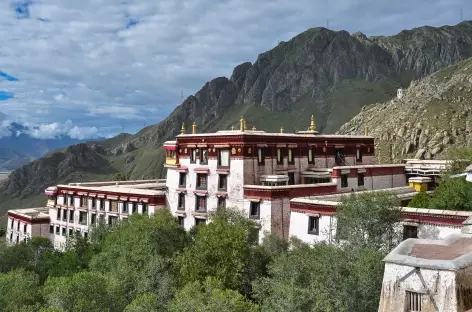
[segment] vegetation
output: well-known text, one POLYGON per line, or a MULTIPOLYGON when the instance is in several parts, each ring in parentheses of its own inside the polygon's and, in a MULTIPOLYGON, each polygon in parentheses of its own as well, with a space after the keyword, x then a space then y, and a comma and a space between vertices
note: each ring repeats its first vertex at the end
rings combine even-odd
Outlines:
POLYGON ((410 202, 409 201, 408 207, 417 208, 424 208, 429 207, 431 201, 431 197, 424 191, 420 191, 414 196, 410 202))
POLYGON ((219 209, 211 216, 212 222, 186 232, 168 210, 160 210, 151 217, 135 215, 114 227, 98 226, 92 230, 87 240, 79 236, 69 237, 65 252, 55 251, 47 239, 35 238, 28 242, 6 248, 0 252, 0 311, 73 312, 77 311, 174 312, 220 312, 295 311, 377 311, 383 270, 382 260, 388 248, 383 241, 387 237, 396 237, 394 223, 398 221, 393 198, 386 193, 346 198, 339 211, 344 238, 342 244, 309 246, 295 239, 286 242, 267 234, 261 244, 255 244, 253 221, 230 209, 219 209), (361 241, 357 236, 361 233, 365 233, 361 241))

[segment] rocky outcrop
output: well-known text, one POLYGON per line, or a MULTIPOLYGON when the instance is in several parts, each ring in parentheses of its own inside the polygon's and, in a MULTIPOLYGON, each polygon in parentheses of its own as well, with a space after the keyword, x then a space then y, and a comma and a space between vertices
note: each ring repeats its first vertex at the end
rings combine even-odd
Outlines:
POLYGON ((446 158, 452 147, 470 147, 472 143, 471 131, 472 119, 472 59, 468 59, 462 62, 435 73, 420 81, 412 81, 409 88, 403 90, 403 98, 381 103, 377 103, 364 108, 361 113, 356 116, 349 122, 342 126, 339 133, 346 134, 363 134, 367 125, 369 133, 376 138, 377 151, 382 160, 388 162, 410 157, 425 159, 438 158, 446 158))

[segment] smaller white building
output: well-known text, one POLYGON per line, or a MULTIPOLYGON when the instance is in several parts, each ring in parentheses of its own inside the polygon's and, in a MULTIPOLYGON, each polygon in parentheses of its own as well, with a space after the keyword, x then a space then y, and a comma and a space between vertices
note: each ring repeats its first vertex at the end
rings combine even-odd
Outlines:
POLYGON ((458 312, 465 312, 472 309, 472 243, 471 218, 468 218, 464 223, 461 233, 453 234, 442 240, 408 239, 404 241, 385 257, 385 268, 379 308, 378 312, 421 311, 458 312))
POLYGON ((39 208, 32 208, 12 210, 8 210, 8 223, 6 235, 7 244, 17 244, 23 242, 25 242, 34 237, 42 237, 49 238, 49 227, 50 221, 48 213, 50 208, 44 207, 39 208))

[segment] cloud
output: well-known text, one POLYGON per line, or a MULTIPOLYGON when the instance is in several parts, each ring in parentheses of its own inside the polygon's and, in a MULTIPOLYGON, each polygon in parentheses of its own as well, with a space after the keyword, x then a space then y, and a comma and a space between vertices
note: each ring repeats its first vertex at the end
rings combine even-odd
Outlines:
POLYGON ((400 0, 392 2, 385 0, 340 0, 336 1, 308 0, 289 1, 285 0, 183 0, 177 1, 133 0, 124 1, 108 0, 65 1, 61 0, 0 0, 0 35, 2 42, 0 49, 0 110, 8 114, 12 119, 31 124, 58 124, 57 128, 63 127, 71 119, 76 127, 87 129, 113 129, 120 133, 122 123, 128 132, 136 131, 146 124, 155 123, 164 118, 179 104, 181 91, 187 96, 196 92, 207 81, 219 76, 229 76, 234 66, 246 61, 254 61, 259 53, 270 49, 282 40, 287 40, 310 27, 325 26, 328 19, 330 28, 337 30, 361 31, 369 35, 391 35, 404 29, 427 25, 457 24, 461 7, 465 18, 472 18, 472 3, 468 0, 400 0))

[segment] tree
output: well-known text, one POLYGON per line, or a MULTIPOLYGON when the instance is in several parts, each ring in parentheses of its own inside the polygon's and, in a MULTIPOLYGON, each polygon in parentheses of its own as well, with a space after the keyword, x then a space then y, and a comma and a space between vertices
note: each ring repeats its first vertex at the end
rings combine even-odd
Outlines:
POLYGON ((222 282, 224 287, 230 289, 242 289, 244 282, 243 276, 250 252, 250 232, 254 225, 251 221, 241 215, 233 209, 217 209, 216 213, 212 214, 212 222, 207 225, 199 227, 195 234, 194 243, 185 248, 183 255, 179 258, 180 270, 180 279, 183 285, 194 282, 204 282, 207 277, 213 277, 222 282))
POLYGON ((115 174, 113 178, 114 181, 123 181, 127 180, 125 178, 125 176, 118 172, 118 173, 115 174))
POLYGON ((105 312, 123 311, 125 306, 124 295, 122 288, 119 282, 105 275, 98 272, 92 272, 82 271, 71 276, 61 277, 52 277, 47 280, 44 287, 44 295, 47 305, 51 308, 61 309, 66 312, 79 312, 83 311, 94 312, 105 312))
POLYGON ((435 209, 448 210, 457 210, 472 211, 472 183, 469 182, 461 178, 445 178, 441 182, 434 192, 430 202, 429 208, 435 209))
POLYGON ((430 204, 431 198, 425 191, 420 191, 414 196, 410 202, 409 201, 408 207, 419 208, 428 208, 430 204))
POLYGON ((15 311, 22 309, 32 311, 29 308, 42 301, 42 299, 40 291, 39 276, 33 272, 22 269, 17 269, 4 274, 0 274, 0 311, 4 312, 15 311))
POLYGON ((156 295, 152 293, 144 293, 131 302, 125 309, 124 312, 158 312, 160 311, 158 301, 158 299, 156 295))
POLYGON ((344 198, 341 203, 337 208, 337 230, 336 237, 341 239, 352 247, 364 248, 368 246, 380 250, 388 252, 401 241, 401 234, 397 224, 400 220, 401 216, 401 212, 400 203, 396 196, 385 192, 376 192, 374 193, 367 193, 353 194, 344 198))
POLYGON ((472 149, 470 148, 453 148, 448 151, 447 155, 447 159, 452 160, 452 162, 446 173, 446 176, 452 174, 456 174, 464 172, 464 171, 468 164, 472 163, 472 149))
POLYGON ((180 291, 176 295, 176 296, 169 306, 169 312, 219 312, 223 311, 232 312, 257 312, 259 310, 257 305, 249 301, 242 295, 236 291, 232 290, 224 289, 223 283, 213 278, 208 278, 202 283, 199 281, 189 283, 180 291))
POLYGON ((107 273, 120 281, 124 288, 127 301, 130 302, 142 294, 151 293, 157 294, 160 307, 164 308, 171 299, 178 288, 178 275, 174 263, 174 258, 188 243, 188 237, 185 231, 167 209, 161 209, 150 217, 142 215, 134 215, 129 218, 128 222, 122 223, 107 234, 101 244, 101 252, 94 256, 90 264, 91 268, 103 273, 107 273))

